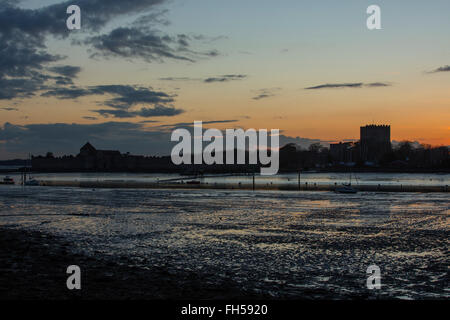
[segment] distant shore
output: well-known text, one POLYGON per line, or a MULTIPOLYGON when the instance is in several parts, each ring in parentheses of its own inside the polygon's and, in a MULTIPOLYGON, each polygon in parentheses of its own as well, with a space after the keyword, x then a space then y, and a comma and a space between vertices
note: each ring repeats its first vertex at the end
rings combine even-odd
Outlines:
MULTIPOLYGON (((339 184, 318 184, 314 183, 286 184, 257 183, 254 185, 250 183, 205 183, 191 184, 183 182, 170 183, 156 182, 124 181, 40 181, 41 186, 60 187, 101 188, 137 188, 160 189, 221 189, 244 190, 269 190, 292 191, 333 191, 341 185, 339 184)), ((449 185, 438 186, 428 185, 407 185, 398 184, 394 185, 352 185, 356 190, 364 192, 450 192, 449 185)))
MULTIPOLYGON (((303 169, 299 170, 303 173, 350 173, 348 172, 357 173, 414 173, 421 174, 425 173, 436 174, 450 174, 450 168, 403 168, 381 167, 330 167, 328 168, 319 168, 316 170, 310 168, 309 170, 303 169)), ((139 170, 125 170, 127 171, 119 170, 116 171, 104 170, 33 170, 33 168, 27 167, 15 167, 13 168, 0 168, 0 173, 6 174, 7 173, 20 173, 25 171, 35 173, 138 173, 147 174, 151 173, 160 174, 186 174, 184 170, 149 170, 145 171, 139 170)), ((243 171, 220 171, 213 170, 207 171, 198 170, 206 174, 252 174, 253 170, 243 171)), ((298 173, 298 170, 287 170, 280 168, 279 174, 298 173)), ((187 173, 192 174, 193 172, 187 173)))

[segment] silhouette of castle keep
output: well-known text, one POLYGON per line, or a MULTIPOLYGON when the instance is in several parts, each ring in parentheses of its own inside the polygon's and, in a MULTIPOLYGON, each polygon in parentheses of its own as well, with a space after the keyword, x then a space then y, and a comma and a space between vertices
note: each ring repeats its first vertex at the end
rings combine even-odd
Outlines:
POLYGON ((88 141, 80 150, 79 157, 83 158, 83 162, 85 169, 113 169, 121 167, 123 164, 123 158, 120 152, 115 150, 98 150, 92 146, 88 141))
POLYGON ((382 156, 391 151, 390 129, 390 125, 367 125, 360 128, 360 146, 361 158, 363 161, 378 162, 382 156))

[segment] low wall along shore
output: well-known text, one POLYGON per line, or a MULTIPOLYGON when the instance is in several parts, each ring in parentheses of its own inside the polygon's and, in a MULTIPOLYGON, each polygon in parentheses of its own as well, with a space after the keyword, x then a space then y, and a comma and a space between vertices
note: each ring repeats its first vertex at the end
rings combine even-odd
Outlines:
MULTIPOLYGON (((191 184, 180 182, 149 182, 127 181, 41 181, 39 185, 46 186, 75 187, 88 188, 150 188, 185 189, 222 189, 245 190, 270 190, 305 191, 333 191, 341 185, 337 184, 327 184, 303 183, 299 186, 298 184, 265 184, 257 183, 253 185, 252 183, 239 183, 235 184, 229 183, 209 183, 191 184)), ((353 185, 351 186, 359 191, 380 192, 450 192, 448 185, 441 186, 423 185, 353 185)))

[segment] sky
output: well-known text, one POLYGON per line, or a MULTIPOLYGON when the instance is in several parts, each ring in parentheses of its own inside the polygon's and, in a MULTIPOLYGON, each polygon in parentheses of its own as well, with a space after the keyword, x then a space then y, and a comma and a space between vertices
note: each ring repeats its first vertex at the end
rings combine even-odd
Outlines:
POLYGON ((75 154, 87 140, 100 149, 116 149, 137 154, 161 155, 170 153, 170 134, 177 127, 191 128, 194 120, 202 120, 207 128, 281 129, 281 144, 293 142, 305 147, 318 141, 323 144, 359 138, 359 127, 368 124, 390 124, 393 141, 409 140, 434 145, 450 145, 450 25, 448 0, 436 0, 432 2, 410 0, 382 1, 349 0, 343 1, 326 0, 312 1, 288 0, 227 0, 81 0, 69 1, 47 0, 20 1, 0 0, 0 160, 53 151, 56 155, 75 154), (373 3, 381 8, 381 30, 370 30, 366 27, 367 7, 373 3), (76 3, 81 9, 81 30, 68 30, 66 7, 76 3))

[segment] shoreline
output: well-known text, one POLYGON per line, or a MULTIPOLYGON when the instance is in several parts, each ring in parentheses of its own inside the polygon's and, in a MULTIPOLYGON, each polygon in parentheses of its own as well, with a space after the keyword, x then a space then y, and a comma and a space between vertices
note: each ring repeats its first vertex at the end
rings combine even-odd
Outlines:
MULTIPOLYGON (((380 167, 334 167, 330 168, 324 168, 301 170, 302 173, 344 173, 348 174, 349 172, 356 173, 375 173, 398 174, 410 173, 425 174, 450 174, 450 168, 402 168, 380 167)), ((185 174, 186 170, 97 170, 69 169, 65 170, 57 169, 50 169, 46 170, 29 167, 17 167, 13 168, 0 168, 0 174, 16 173, 20 173, 24 172, 37 174, 42 173, 122 173, 145 174, 185 174)), ((211 174, 247 175, 251 175, 254 171, 250 170, 242 171, 204 170, 204 173, 211 174)), ((297 174, 298 170, 283 169, 281 167, 278 174, 297 174)))
MULTIPOLYGON (((176 183, 150 182, 126 181, 47 181, 40 181, 40 186, 57 187, 61 187, 98 188, 107 188, 160 189, 211 189, 234 190, 250 190, 295 191, 299 192, 304 191, 334 191, 341 184, 329 184, 303 183, 299 186, 298 184, 286 184, 282 185, 266 184, 257 184, 253 185, 250 183, 241 184, 221 183, 202 183, 198 184, 176 183)), ((429 185, 351 185, 357 190, 363 192, 437 192, 444 193, 449 192, 450 189, 448 185, 443 186, 429 185)))

